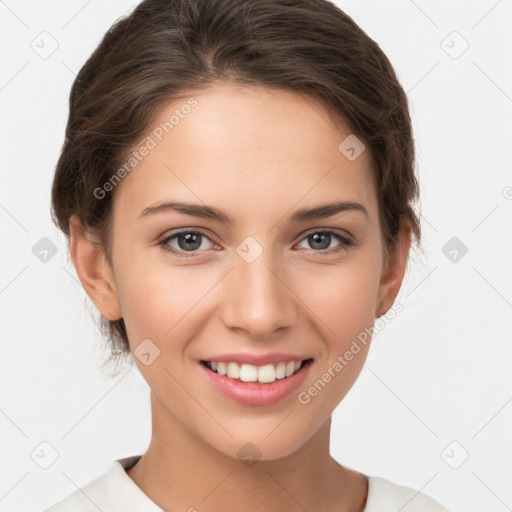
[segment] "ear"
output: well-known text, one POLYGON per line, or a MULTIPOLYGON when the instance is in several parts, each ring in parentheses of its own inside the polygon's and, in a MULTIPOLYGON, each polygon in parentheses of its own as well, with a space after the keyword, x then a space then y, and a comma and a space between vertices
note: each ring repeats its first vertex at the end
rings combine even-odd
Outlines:
POLYGON ((88 295, 102 316, 108 320, 119 320, 122 316, 112 271, 100 242, 93 237, 91 233, 87 231, 78 217, 74 214, 69 220, 70 234, 70 254, 72 261, 82 285, 88 295))
POLYGON ((409 252, 411 244, 411 234, 412 230, 410 222, 405 216, 401 216, 400 223, 400 228, 397 234, 396 241, 392 249, 389 262, 385 261, 379 285, 377 306, 376 311, 376 317, 383 316, 392 306, 400 289, 406 269, 409 252))

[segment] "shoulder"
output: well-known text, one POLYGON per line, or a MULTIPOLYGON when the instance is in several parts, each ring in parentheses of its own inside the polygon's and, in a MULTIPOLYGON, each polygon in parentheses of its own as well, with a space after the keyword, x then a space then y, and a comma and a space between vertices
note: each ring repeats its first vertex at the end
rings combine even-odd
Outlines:
POLYGON ((68 512, 72 511, 83 512, 96 512, 101 508, 111 491, 112 486, 116 483, 112 481, 112 468, 104 474, 96 478, 84 486, 78 489, 74 492, 45 511, 46 512, 68 512))
POLYGON ((441 504, 429 496, 421 492, 405 486, 400 485, 381 477, 375 476, 367 476, 368 480, 368 495, 366 505, 363 512, 396 512, 398 509, 401 512, 449 512, 441 504))
POLYGON ((117 460, 111 464, 107 471, 43 512, 96 512, 100 510, 112 512, 161 512, 161 509, 154 504, 131 479, 124 469, 131 466, 140 456, 135 456, 117 460))

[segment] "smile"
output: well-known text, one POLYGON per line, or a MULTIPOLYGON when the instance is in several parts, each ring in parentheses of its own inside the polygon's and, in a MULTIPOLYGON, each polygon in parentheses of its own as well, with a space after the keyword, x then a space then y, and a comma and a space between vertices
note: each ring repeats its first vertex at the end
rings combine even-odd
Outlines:
POLYGON ((303 360, 291 361, 284 361, 258 366, 246 363, 240 364, 233 361, 211 361, 201 360, 199 366, 203 369, 208 382, 223 395, 244 405, 260 406, 273 404, 287 397, 301 386, 313 362, 313 358, 303 360))
POLYGON ((248 364, 239 364, 233 361, 226 362, 216 361, 202 361, 209 369, 218 374, 234 380, 238 380, 244 382, 248 382, 271 383, 279 379, 283 379, 291 376, 299 370, 301 366, 312 359, 307 360, 289 361, 259 366, 248 364))

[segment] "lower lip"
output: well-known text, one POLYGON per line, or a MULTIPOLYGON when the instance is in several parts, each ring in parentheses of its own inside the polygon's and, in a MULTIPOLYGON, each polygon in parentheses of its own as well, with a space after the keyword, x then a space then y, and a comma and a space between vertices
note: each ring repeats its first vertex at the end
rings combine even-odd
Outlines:
POLYGON ((303 382, 312 363, 310 359, 295 373, 289 377, 278 379, 271 383, 245 382, 222 376, 211 370, 202 363, 198 363, 213 386, 224 395, 244 405, 269 405, 277 402, 288 396, 299 388, 303 382))

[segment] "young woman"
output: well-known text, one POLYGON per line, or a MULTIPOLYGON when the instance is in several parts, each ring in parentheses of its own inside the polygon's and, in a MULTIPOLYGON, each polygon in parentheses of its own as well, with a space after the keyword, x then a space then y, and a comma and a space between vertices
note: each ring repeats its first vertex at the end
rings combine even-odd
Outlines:
POLYGON ((435 499, 381 477, 365 475, 342 465, 330 456, 331 414, 355 382, 367 357, 374 320, 391 309, 401 285, 413 240, 420 242, 420 225, 412 206, 419 193, 414 171, 414 145, 406 96, 384 52, 346 14, 326 0, 145 0, 127 17, 116 22, 81 70, 72 88, 66 139, 55 174, 51 203, 56 224, 69 237, 71 257, 82 285, 102 316, 102 325, 112 341, 113 357, 131 357, 151 389, 152 437, 147 453, 116 460, 107 472, 48 510, 52 511, 230 511, 447 512, 435 499))

